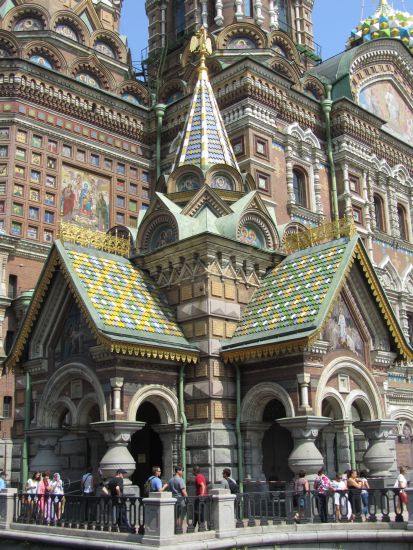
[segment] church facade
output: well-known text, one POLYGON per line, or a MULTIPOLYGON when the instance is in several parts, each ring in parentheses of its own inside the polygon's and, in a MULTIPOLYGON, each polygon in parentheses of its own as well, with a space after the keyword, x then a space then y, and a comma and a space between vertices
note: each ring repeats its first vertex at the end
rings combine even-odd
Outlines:
MULTIPOLYGON (((108 474, 121 465, 128 470, 132 484, 141 485, 155 462, 161 464, 167 477, 176 463, 199 464, 212 482, 220 479, 222 468, 229 465, 241 482, 288 480, 301 468, 313 475, 324 462, 330 474, 352 467, 367 467, 372 478, 390 477, 399 463, 412 463, 410 435, 413 421, 410 367, 413 305, 412 286, 412 142, 410 138, 413 29, 412 17, 381 2, 375 13, 352 31, 346 52, 322 63, 314 41, 311 22, 312 2, 241 1, 233 3, 172 1, 145 3, 149 19, 148 88, 135 81, 126 85, 127 69, 114 87, 83 81, 73 67, 69 78, 100 97, 118 93, 123 106, 133 92, 140 101, 131 108, 137 124, 146 117, 148 124, 135 139, 148 149, 147 162, 129 149, 137 174, 153 170, 152 196, 148 209, 118 219, 119 174, 109 177, 110 200, 94 181, 95 201, 91 215, 67 172, 77 168, 59 154, 58 197, 63 226, 51 250, 6 362, 4 371, 16 373, 16 409, 13 426, 13 477, 18 480, 23 455, 23 469, 55 468, 76 480, 88 463, 108 474)), ((100 9, 119 15, 120 2, 83 2, 66 7, 81 19, 100 9)), ((95 59, 79 67, 92 78, 95 59)), ((11 22, 7 36, 22 36, 11 22)), ((101 143, 103 158, 109 149, 101 143)))

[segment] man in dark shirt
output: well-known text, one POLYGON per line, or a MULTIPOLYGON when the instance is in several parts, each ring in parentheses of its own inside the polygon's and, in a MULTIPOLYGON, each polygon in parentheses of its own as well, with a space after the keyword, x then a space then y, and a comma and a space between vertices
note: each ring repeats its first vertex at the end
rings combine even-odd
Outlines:
POLYGON ((136 532, 135 528, 130 526, 127 518, 126 503, 123 497, 124 483, 124 476, 128 472, 123 469, 118 469, 114 478, 111 479, 108 484, 108 489, 112 497, 112 501, 116 514, 116 519, 118 527, 120 531, 126 531, 134 533, 136 532))
POLYGON ((168 484, 174 498, 177 498, 176 512, 177 522, 177 533, 182 532, 182 525, 185 514, 185 497, 187 497, 187 493, 185 483, 183 479, 183 470, 181 466, 178 466, 174 468, 175 474, 170 480, 168 484))

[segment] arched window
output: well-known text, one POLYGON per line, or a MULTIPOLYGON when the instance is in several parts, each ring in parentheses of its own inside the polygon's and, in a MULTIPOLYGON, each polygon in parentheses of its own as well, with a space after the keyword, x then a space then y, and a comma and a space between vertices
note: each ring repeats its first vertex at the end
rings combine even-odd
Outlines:
POLYGON ((383 201, 381 197, 375 193, 374 198, 374 205, 375 217, 376 229, 380 231, 385 231, 385 223, 384 212, 383 201))
POLYGON ((293 189, 295 201, 296 204, 304 207, 308 206, 307 202, 307 198, 306 179, 305 175, 301 170, 293 169, 293 189))
POLYGON ((397 207, 398 222, 399 226, 400 238, 404 240, 408 240, 407 220, 405 208, 402 205, 398 204, 397 207))
POLYGON ((175 27, 176 35, 181 37, 184 33, 185 29, 185 1, 183 0, 175 0, 175 27))
POLYGON ((3 401, 3 417, 6 418, 10 418, 12 415, 12 397, 10 396, 4 396, 3 401))
POLYGON ((288 26, 288 21, 287 4, 286 0, 278 0, 278 20, 279 28, 280 30, 287 31, 289 24, 288 26))
POLYGON ((17 297, 18 279, 16 275, 11 274, 10 276, 9 274, 8 289, 8 297, 12 299, 16 298, 17 297))
POLYGON ((253 17, 253 4, 252 0, 244 0, 244 15, 247 17, 253 17))

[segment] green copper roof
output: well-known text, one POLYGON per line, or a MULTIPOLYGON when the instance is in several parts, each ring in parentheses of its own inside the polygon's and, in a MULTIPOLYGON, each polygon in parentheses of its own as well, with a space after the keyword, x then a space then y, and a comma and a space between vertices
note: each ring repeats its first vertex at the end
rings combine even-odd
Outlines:
POLYGON ((357 241, 357 236, 349 241, 342 239, 321 245, 292 254, 276 267, 264 279, 261 286, 255 293, 245 309, 232 339, 224 346, 224 350, 247 344, 251 345, 306 337, 317 329, 320 316, 325 310, 336 289, 357 241))
POLYGON ((204 171, 217 164, 227 164, 239 170, 237 162, 224 125, 219 110, 208 76, 207 69, 201 69, 194 93, 185 127, 183 139, 175 161, 174 170, 185 165, 195 165, 204 171))

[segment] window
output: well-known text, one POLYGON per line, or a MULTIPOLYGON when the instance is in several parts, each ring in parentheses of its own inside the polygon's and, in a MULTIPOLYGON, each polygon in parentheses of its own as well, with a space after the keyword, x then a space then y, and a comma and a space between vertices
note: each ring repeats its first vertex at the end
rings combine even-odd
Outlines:
POLYGON ((360 194, 360 181, 359 177, 353 175, 349 175, 349 185, 350 191, 355 193, 360 194))
POLYGON ((129 219, 129 226, 132 227, 136 228, 137 226, 137 218, 133 216, 130 216, 129 219))
POLYGON ((125 219, 125 215, 122 213, 117 212, 116 215, 116 223, 120 224, 124 224, 125 219))
POLYGON ((56 186, 56 177, 51 175, 47 175, 46 178, 46 186, 49 187, 55 188, 56 186))
POLYGON ((53 241, 53 232, 49 230, 44 230, 43 239, 44 241, 48 243, 52 243, 53 241))
POLYGON ((4 183, 0 183, 0 195, 4 195, 6 192, 6 184, 4 183))
POLYGON ((125 206, 125 198, 121 196, 117 196, 116 199, 116 206, 120 208, 124 208, 125 206))
POLYGON ((375 193, 374 198, 374 210, 376 229, 380 231, 385 231, 385 223, 384 214, 383 201, 381 197, 375 193))
POLYGON ((85 162, 86 156, 85 151, 83 150, 79 150, 78 148, 76 155, 76 160, 80 161, 81 162, 85 162))
POLYGON ((184 34, 185 26, 185 1, 183 0, 175 0, 175 27, 177 36, 181 36, 184 34))
POLYGON ((129 200, 129 210, 135 212, 137 211, 137 202, 134 200, 129 200))
POLYGON ((363 222, 363 213, 362 208, 354 206, 352 207, 353 211, 353 218, 355 223, 358 224, 362 224, 363 222))
POLYGON ((258 156, 262 156, 268 158, 268 142, 259 138, 255 136, 254 138, 255 144, 255 152, 258 156))
POLYGON ((138 191, 138 185, 133 183, 130 183, 129 188, 129 193, 133 195, 137 195, 138 191))
POLYGON ((42 159, 42 155, 38 153, 34 152, 32 152, 31 157, 31 162, 32 164, 37 166, 41 166, 42 159))
POLYGON ((50 193, 46 193, 45 195, 44 202, 46 205, 53 206, 55 205, 55 195, 50 193))
POLYGON ((243 137, 239 137, 241 138, 234 139, 232 142, 232 146, 234 153, 236 156, 244 154, 244 141, 243 137))
POLYGON ((47 168, 51 169, 56 170, 57 165, 57 161, 56 159, 51 157, 47 157, 47 168))
POLYGON ((136 179, 138 178, 138 169, 135 167, 130 167, 130 177, 136 179))
POLYGON ((121 163, 118 163, 117 166, 117 173, 120 175, 125 175, 126 171, 126 169, 125 164, 121 163))
POLYGON ((142 181, 145 183, 150 183, 150 173, 146 171, 142 171, 142 181))
POLYGON ((306 179, 305 178, 304 173, 299 170, 293 169, 293 191, 296 204, 305 207, 307 207, 306 179))
POLYGON ((269 190, 269 176, 265 174, 257 172, 256 175, 257 179, 257 183, 258 189, 264 191, 268 192, 269 190))
POLYGON ((19 143, 27 144, 27 132, 26 132, 22 130, 17 130, 16 137, 16 141, 19 143))
POLYGON ((15 154, 15 158, 18 160, 22 161, 26 161, 26 151, 25 149, 17 148, 15 154))
POLYGON ((144 199, 149 199, 149 193, 147 189, 146 188, 142 188, 141 197, 144 199))
POLYGON ((72 157, 72 147, 68 145, 64 144, 62 148, 62 155, 65 157, 72 157))
POLYGON ((0 128, 0 140, 10 139, 9 138, 9 128, 0 128))
POLYGON ((125 182, 117 179, 116 186, 117 191, 124 191, 125 189, 125 182))
POLYGON ((39 202, 40 198, 40 191, 34 188, 30 188, 30 190, 29 197, 31 201, 34 201, 39 202))
POLYGON ((22 232, 22 224, 18 222, 12 221, 11 230, 11 234, 15 236, 21 236, 22 232))
POLYGON ((31 143, 33 147, 40 148, 42 147, 42 137, 37 135, 33 135, 32 138, 31 143))
POLYGON ((7 165, 4 165, 0 164, 0 176, 7 176, 7 165))
POLYGON ((100 163, 100 159, 99 155, 95 154, 91 154, 90 160, 92 165, 98 167, 99 167, 100 163))
POLYGON ((20 166, 17 166, 16 164, 14 171, 16 177, 25 178, 25 168, 20 166))
POLYGON ((403 205, 398 204, 397 207, 398 222, 399 226, 400 238, 404 240, 408 240, 407 220, 406 215, 406 211, 403 205))
POLYGON ((58 144, 56 141, 52 140, 49 139, 48 142, 47 146, 47 150, 52 153, 57 154, 58 150, 58 144))
POLYGON ((252 17, 253 15, 253 9, 252 0, 243 0, 244 8, 244 15, 247 17, 252 17))
POLYGON ((41 174, 39 171, 35 170, 31 170, 30 175, 30 180, 33 184, 34 183, 40 184, 41 178, 41 174))
POLYGON ((12 415, 12 397, 10 396, 4 396, 3 401, 3 417, 6 418, 10 418, 12 415))
POLYGON ((106 170, 108 170, 112 171, 113 167, 113 163, 112 160, 108 159, 105 159, 104 162, 104 166, 106 170))
POLYGON ((16 298, 17 294, 18 283, 18 279, 16 275, 12 274, 10 276, 9 274, 8 285, 8 297, 12 299, 16 298))
POLYGON ((33 226, 28 226, 27 233, 27 237, 31 239, 38 239, 38 228, 33 226))
POLYGON ((0 202, 0 214, 4 214, 5 212, 5 202, 6 201, 2 200, 0 202))
POLYGON ((38 221, 39 219, 39 208, 37 207, 31 207, 33 206, 29 207, 29 219, 35 220, 38 221))
POLYGON ((12 205, 12 212, 14 215, 23 216, 23 205, 19 203, 13 202, 12 205))
POLYGON ((24 185, 14 184, 13 189, 13 195, 18 197, 22 197, 24 193, 24 185))
POLYGON ((0 146, 0 157, 3 158, 8 156, 8 146, 0 146))
POLYGON ((44 215, 44 219, 45 223, 53 224, 54 222, 54 213, 49 211, 45 211, 44 215))

